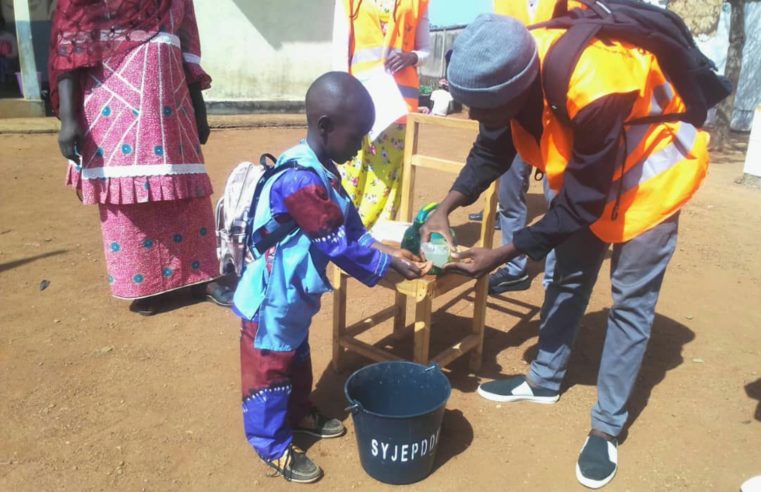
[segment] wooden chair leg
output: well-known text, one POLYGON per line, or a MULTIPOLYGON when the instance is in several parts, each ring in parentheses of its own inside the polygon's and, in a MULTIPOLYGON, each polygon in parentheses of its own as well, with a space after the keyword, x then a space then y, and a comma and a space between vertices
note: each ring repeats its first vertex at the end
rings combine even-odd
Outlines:
POLYGON ((340 342, 344 336, 346 331, 347 285, 347 276, 341 272, 339 268, 333 266, 333 284, 334 288, 333 297, 333 341, 332 364, 335 371, 338 372, 342 369, 342 357, 345 351, 340 342))
POLYGON ((480 369, 482 364, 485 321, 487 304, 488 290, 488 276, 482 276, 476 283, 475 290, 474 313, 472 321, 472 334, 479 337, 478 345, 472 350, 469 363, 469 368, 472 373, 477 373, 480 369))
POLYGON ((397 309, 397 313, 394 317, 393 333, 395 338, 400 337, 404 332, 406 325, 406 319, 407 297, 406 295, 395 291, 395 305, 397 309))
POLYGON ((416 310, 414 330, 414 361, 421 364, 427 364, 429 361, 429 350, 431 326, 432 305, 433 297, 429 294, 416 304, 416 310))

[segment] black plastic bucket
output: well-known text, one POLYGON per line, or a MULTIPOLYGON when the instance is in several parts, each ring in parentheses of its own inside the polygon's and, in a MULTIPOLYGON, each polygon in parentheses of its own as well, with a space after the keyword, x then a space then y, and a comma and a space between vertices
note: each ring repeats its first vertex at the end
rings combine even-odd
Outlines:
POLYGON ((373 364, 358 370, 349 377, 345 385, 345 394, 352 412, 362 466, 371 477, 388 484, 410 484, 426 478, 432 471, 439 442, 441 424, 446 404, 451 392, 451 384, 437 365, 426 366, 406 361, 392 361, 373 364))

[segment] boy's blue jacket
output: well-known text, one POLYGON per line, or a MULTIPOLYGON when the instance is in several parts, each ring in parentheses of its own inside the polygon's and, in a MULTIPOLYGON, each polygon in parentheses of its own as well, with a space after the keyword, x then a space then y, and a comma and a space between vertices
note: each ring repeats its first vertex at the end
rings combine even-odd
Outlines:
MULTIPOLYGON (((260 255, 246 267, 234 295, 234 311, 244 320, 258 319, 259 324, 254 344, 257 348, 278 351, 295 350, 307 338, 310 321, 320 308, 320 296, 332 289, 326 277, 326 268, 330 259, 315 242, 327 243, 345 241, 346 229, 342 227, 329 235, 315 239, 308 237, 299 227, 276 245, 274 256, 270 257, 271 269, 267 265, 267 254, 260 255)), ((339 206, 344 217, 348 216, 353 205, 348 197, 343 195, 331 185, 331 176, 306 143, 303 142, 280 155, 276 167, 295 159, 299 166, 314 172, 327 190, 330 200, 339 206)), ((254 215, 253 230, 257 230, 272 220, 271 193, 273 185, 282 174, 273 176, 265 183, 254 215)), ((381 254, 374 277, 369 283, 374 284, 384 275, 389 263, 388 255, 381 254)), ((368 233, 359 240, 367 247, 374 241, 368 233)))

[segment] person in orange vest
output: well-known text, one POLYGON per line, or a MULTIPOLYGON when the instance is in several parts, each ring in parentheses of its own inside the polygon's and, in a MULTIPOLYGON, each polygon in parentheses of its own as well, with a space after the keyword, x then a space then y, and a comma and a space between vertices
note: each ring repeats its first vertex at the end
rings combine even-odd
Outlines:
MULTIPOLYGON (((526 226, 528 211, 526 199, 532 167, 517 155, 508 171, 501 177, 498 189, 499 207, 497 226, 501 231, 503 245, 512 242, 513 234, 526 226)), ((551 19, 554 11, 556 0, 494 0, 493 7, 496 14, 515 18, 527 26, 551 19)), ((489 294, 495 295, 511 291, 526 290, 530 288, 531 280, 527 271, 528 260, 526 255, 520 255, 505 263, 503 267, 490 274, 489 279, 489 294)), ((552 279, 554 268, 554 253, 550 252, 545 259, 544 284, 545 289, 552 279)), ((548 203, 552 200, 553 194, 544 180, 544 192, 548 203)), ((469 215, 470 220, 482 221, 482 213, 469 215)))
MULTIPOLYGON (((335 6, 333 42, 334 70, 346 71, 360 78, 363 73, 383 68, 392 73, 410 112, 417 112, 420 83, 416 67, 430 55, 430 41, 428 11, 428 0, 337 0, 335 6)), ((364 225, 369 229, 379 220, 394 220, 399 204, 406 120, 402 118, 387 128, 373 141, 366 139, 361 150, 353 160, 341 168, 343 185, 359 212, 364 225)))
POLYGON ((705 177, 708 164, 708 134, 682 121, 648 124, 634 122, 641 117, 680 113, 686 106, 666 77, 652 53, 620 42, 592 39, 582 52, 571 76, 566 105, 570 121, 559 118, 544 98, 542 79, 547 51, 566 31, 562 29, 535 29, 530 32, 516 19, 483 13, 456 39, 447 76, 453 97, 470 108, 470 118, 480 121, 480 133, 455 184, 420 232, 424 241, 435 231, 450 239, 448 215, 456 208, 470 204, 508 168, 516 154, 545 173, 549 185, 557 194, 544 218, 515 234, 511 243, 495 249, 474 248, 457 256, 458 262, 447 266, 447 270, 478 277, 522 253, 538 261, 554 248, 556 255, 555 279, 547 288, 541 314, 538 353, 526 375, 483 383, 477 390, 482 397, 501 402, 524 400, 540 403, 558 402, 572 346, 603 260, 612 246, 611 277, 613 305, 610 310, 597 383, 598 399, 592 411, 591 427, 576 464, 576 477, 586 487, 599 488, 611 481, 618 467, 617 440, 628 420, 627 404, 640 369, 655 316, 655 309, 665 272, 675 249, 680 208, 694 195, 705 177))

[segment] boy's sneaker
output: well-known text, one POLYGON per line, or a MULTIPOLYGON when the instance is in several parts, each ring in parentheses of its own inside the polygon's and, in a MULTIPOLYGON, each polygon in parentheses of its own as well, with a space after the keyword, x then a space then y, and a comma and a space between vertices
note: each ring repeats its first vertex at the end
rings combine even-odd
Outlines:
POLYGON ((521 291, 529 289, 531 284, 531 280, 527 274, 515 275, 509 273, 507 268, 502 268, 489 275, 489 294, 494 295, 510 291, 521 291))
POLYGON ((317 481, 322 475, 322 470, 310 459, 306 456, 305 452, 296 446, 291 444, 280 458, 272 460, 262 460, 275 471, 271 476, 281 476, 288 481, 298 483, 311 483, 317 481))
POLYGON ((318 411, 314 410, 302 420, 300 424, 293 429, 293 433, 299 433, 321 438, 336 438, 341 436, 347 431, 340 420, 333 418, 329 419, 320 414, 318 411))
POLYGON ((526 380, 525 376, 515 376, 507 379, 496 380, 486 383, 481 384, 478 389, 478 394, 486 399, 499 402, 527 401, 545 404, 551 404, 559 401, 559 393, 542 388, 532 388, 526 380))
POLYGON ((590 434, 587 438, 579 456, 576 468, 576 475, 579 482, 586 487, 593 489, 598 489, 609 483, 615 476, 617 469, 617 443, 616 439, 608 440, 600 436, 590 434))

